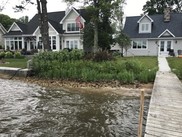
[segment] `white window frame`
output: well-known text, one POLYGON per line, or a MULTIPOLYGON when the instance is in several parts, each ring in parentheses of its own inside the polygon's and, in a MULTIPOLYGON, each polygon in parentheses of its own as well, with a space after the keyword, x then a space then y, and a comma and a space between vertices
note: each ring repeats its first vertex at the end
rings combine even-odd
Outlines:
POLYGON ((66 40, 65 47, 65 48, 72 49, 79 49, 79 40, 73 39, 71 40, 66 40))
POLYGON ((66 32, 71 33, 75 32, 79 32, 80 30, 76 23, 77 22, 68 22, 66 25, 66 32), (72 31, 68 30, 68 25, 70 24, 75 24, 76 30, 74 31, 70 30, 72 31), (77 31, 77 29, 78 29, 78 30, 77 31))
POLYGON ((140 23, 139 26, 139 33, 151 33, 151 23, 145 23, 147 22, 143 23, 140 23))
POLYGON ((147 40, 133 40, 131 44, 132 46, 130 47, 134 50, 147 50, 148 48, 148 44, 147 40), (133 44, 134 46, 134 41, 137 45, 136 44, 136 48, 134 48, 133 44), (145 45, 146 48, 144 48, 145 45), (140 49, 140 47, 141 47, 141 48, 140 49))

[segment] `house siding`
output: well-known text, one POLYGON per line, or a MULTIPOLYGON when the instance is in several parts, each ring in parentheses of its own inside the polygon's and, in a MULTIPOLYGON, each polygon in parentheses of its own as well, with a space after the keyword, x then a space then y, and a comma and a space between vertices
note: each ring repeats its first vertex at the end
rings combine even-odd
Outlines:
POLYGON ((129 48, 126 55, 126 52, 125 55, 130 56, 157 56, 158 54, 158 47, 156 43, 156 40, 152 40, 142 39, 131 39, 135 41, 136 40, 146 40, 147 42, 147 48, 145 49, 135 49, 129 48))
POLYGON ((176 41, 175 39, 173 43, 175 43, 173 45, 175 56, 178 56, 178 50, 182 50, 182 39, 176 39, 176 41))

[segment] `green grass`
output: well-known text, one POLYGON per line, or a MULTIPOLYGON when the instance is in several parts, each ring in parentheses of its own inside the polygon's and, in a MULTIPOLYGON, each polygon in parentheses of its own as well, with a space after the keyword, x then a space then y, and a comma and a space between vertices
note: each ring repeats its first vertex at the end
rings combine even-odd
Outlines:
POLYGON ((28 59, 24 58, 25 59, 5 59, 2 61, 6 63, 0 63, 0 67, 9 67, 22 68, 26 68, 27 67, 27 63, 28 59))
POLYGON ((154 68, 158 68, 158 66, 157 57, 151 56, 140 56, 136 57, 126 57, 122 58, 122 57, 117 58, 117 60, 126 60, 126 61, 134 59, 139 61, 140 62, 146 67, 149 69, 154 68))
POLYGON ((174 58, 167 58, 169 65, 171 69, 178 77, 178 78, 182 80, 182 58, 172 57, 174 58))

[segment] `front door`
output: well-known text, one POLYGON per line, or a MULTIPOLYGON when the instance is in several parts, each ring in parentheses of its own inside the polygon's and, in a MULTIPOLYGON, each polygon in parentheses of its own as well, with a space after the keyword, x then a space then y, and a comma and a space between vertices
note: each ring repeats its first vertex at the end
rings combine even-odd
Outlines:
POLYGON ((163 56, 167 57, 169 54, 169 52, 172 48, 173 50, 172 45, 172 41, 168 40, 162 40, 160 41, 159 52, 159 56, 163 56))

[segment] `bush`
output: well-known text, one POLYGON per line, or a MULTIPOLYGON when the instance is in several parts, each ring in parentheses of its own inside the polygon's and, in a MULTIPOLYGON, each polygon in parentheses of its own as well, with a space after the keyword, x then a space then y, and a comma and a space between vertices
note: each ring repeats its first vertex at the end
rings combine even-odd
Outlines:
POLYGON ((15 52, 14 54, 14 58, 19 59, 21 59, 25 57, 23 56, 22 56, 20 52, 15 52))
POLYGON ((5 52, 0 52, 0 59, 1 59, 5 57, 5 52))
POLYGON ((130 58, 129 60, 126 58, 120 58, 117 60, 107 61, 97 62, 90 60, 82 60, 83 56, 83 52, 78 50, 79 51, 71 51, 69 52, 65 50, 66 51, 56 52, 44 52, 39 54, 33 58, 33 69, 35 73, 35 75, 42 77, 48 78, 67 79, 90 82, 103 81, 110 82, 114 80, 117 80, 124 84, 134 83, 134 81, 145 82, 149 82, 154 81, 155 75, 157 69, 155 68, 150 70, 145 66, 138 60, 130 58))
POLYGON ((9 51, 8 51, 6 52, 5 53, 5 58, 13 58, 14 57, 13 52, 9 51))
POLYGON ((110 54, 106 51, 100 51, 96 53, 93 59, 93 61, 99 62, 104 61, 108 61, 113 59, 112 55, 110 54))

